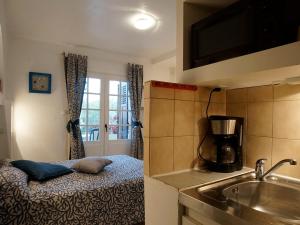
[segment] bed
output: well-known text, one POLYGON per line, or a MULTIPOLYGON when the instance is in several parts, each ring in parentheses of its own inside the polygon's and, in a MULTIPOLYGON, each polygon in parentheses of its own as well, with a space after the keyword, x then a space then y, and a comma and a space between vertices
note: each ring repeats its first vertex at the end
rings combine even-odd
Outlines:
MULTIPOLYGON (((128 156, 122 156, 121 155, 104 157, 113 161, 113 163, 107 166, 103 171, 96 175, 85 174, 76 172, 44 182, 28 181, 27 175, 19 169, 7 165, 0 167, 0 224, 3 225, 92 225, 130 225, 142 223, 144 220, 144 195, 143 172, 143 162, 128 156)), ((70 167, 76 162, 76 159, 57 163, 70 167)))

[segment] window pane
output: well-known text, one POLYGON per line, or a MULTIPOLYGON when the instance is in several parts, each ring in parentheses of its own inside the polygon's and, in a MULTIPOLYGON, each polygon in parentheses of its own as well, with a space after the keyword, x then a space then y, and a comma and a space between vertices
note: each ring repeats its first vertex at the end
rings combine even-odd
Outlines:
POLYGON ((101 81, 100 79, 90 78, 89 79, 89 83, 88 81, 89 88, 88 92, 91 93, 100 93, 101 89, 101 81))
POLYGON ((117 126, 109 126, 109 140, 117 140, 118 138, 119 127, 117 126))
POLYGON ((117 110, 118 108, 118 98, 120 97, 116 96, 109 96, 109 109, 112 110, 117 110))
POLYGON ((119 125, 127 125, 125 126, 129 125, 129 112, 127 111, 120 111, 119 114, 119 125))
POLYGON ((120 95, 129 95, 129 94, 128 91, 129 93, 128 88, 128 82, 121 82, 121 90, 120 95))
POLYGON ((82 110, 80 116, 80 125, 86 125, 87 123, 86 114, 86 110, 82 110))
POLYGON ((130 110, 128 113, 128 124, 130 124, 131 126, 132 120, 132 112, 130 110))
POLYGON ((131 130, 129 126, 122 126, 120 127, 119 128, 119 134, 118 139, 130 139, 131 130))
POLYGON ((90 94, 88 96, 89 99, 88 106, 89 109, 100 109, 100 95, 90 94))
POLYGON ((83 141, 86 141, 87 140, 86 137, 87 139, 86 134, 86 127, 85 126, 81 126, 80 129, 81 129, 81 133, 83 141))
POLYGON ((100 137, 100 131, 99 126, 89 126, 88 129, 88 141, 99 141, 100 137))
POLYGON ((119 95, 119 90, 120 82, 118 81, 109 81, 109 94, 118 95, 119 95))
POLYGON ((88 84, 88 79, 87 77, 86 82, 84 91, 86 94, 87 90, 88 84))
POLYGON ((100 111, 98 110, 89 110, 88 113, 88 124, 91 125, 99 125, 100 123, 100 111))
POLYGON ((87 94, 84 94, 83 98, 82 107, 83 108, 87 108, 87 94))
POLYGON ((127 139, 130 139, 131 137, 131 127, 129 126, 116 126, 112 125, 114 126, 109 126, 109 140, 127 139))
POLYGON ((128 104, 127 97, 125 96, 120 96, 120 110, 127 110, 128 106, 128 104))
POLYGON ((131 110, 131 104, 130 97, 128 97, 128 110, 131 110))
POLYGON ((118 119, 118 115, 117 111, 109 111, 109 125, 117 125, 119 120, 118 119))

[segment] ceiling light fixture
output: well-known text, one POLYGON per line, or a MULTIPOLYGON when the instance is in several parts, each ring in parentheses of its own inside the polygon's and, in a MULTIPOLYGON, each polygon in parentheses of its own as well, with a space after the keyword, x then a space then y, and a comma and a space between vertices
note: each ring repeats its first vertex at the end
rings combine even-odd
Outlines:
POLYGON ((139 30, 147 30, 155 26, 157 22, 155 18, 149 14, 141 13, 132 17, 132 23, 135 28, 139 30))

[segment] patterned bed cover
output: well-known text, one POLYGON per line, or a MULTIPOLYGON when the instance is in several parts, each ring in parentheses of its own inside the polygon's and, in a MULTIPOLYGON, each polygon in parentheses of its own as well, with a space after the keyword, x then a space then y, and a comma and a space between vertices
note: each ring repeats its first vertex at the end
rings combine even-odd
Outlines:
MULTIPOLYGON (((114 162, 106 167, 103 172, 93 175, 75 172, 46 182, 41 182, 27 181, 27 175, 14 167, 4 166, 0 169, 0 224, 3 225, 106 225, 127 225, 136 224, 144 221, 144 195, 143 172, 143 162, 128 156, 119 155, 106 157, 114 162)), ((71 167, 76 160, 71 160, 58 163, 71 167)))

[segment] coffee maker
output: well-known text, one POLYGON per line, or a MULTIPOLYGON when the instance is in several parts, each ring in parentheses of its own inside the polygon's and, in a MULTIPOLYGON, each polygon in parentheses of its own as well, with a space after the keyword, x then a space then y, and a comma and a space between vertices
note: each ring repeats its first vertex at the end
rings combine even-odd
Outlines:
POLYGON ((243 166, 243 150, 242 146, 243 140, 243 118, 238 117, 222 116, 217 115, 213 116, 208 116, 209 130, 204 142, 211 144, 206 144, 207 148, 205 155, 200 154, 202 159, 204 159, 208 170, 219 172, 231 172, 241 170, 243 166))

